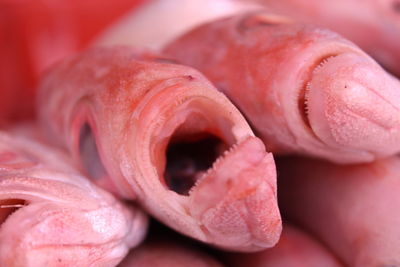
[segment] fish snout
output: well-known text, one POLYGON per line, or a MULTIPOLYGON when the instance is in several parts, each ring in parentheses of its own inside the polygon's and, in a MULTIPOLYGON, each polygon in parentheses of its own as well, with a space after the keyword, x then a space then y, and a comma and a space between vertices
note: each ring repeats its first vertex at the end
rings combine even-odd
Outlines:
POLYGON ((130 221, 115 207, 100 207, 94 210, 88 210, 83 207, 81 209, 72 207, 55 205, 49 202, 41 202, 28 205, 12 214, 2 226, 0 233, 0 238, 2 245, 0 251, 0 262, 11 264, 6 266, 87 266, 94 262, 98 263, 102 262, 107 263, 112 262, 116 264, 126 255, 130 247, 129 241, 125 240, 128 235, 130 221))
POLYGON ((314 134, 324 143, 334 148, 352 151, 356 153, 366 153, 368 161, 372 161, 375 157, 381 157, 391 155, 399 151, 400 125, 400 83, 369 58, 361 57, 355 53, 344 53, 339 55, 330 57, 324 60, 319 66, 314 69, 306 90, 306 111, 310 126, 314 134))
POLYGON ((276 173, 275 164, 271 153, 267 153, 261 141, 255 137, 249 137, 229 150, 198 183, 193 189, 190 195, 191 201, 196 203, 195 209, 191 210, 193 216, 198 217, 205 235, 211 242, 220 247, 233 248, 239 251, 255 251, 274 246, 278 240, 281 230, 281 218, 277 204, 276 189, 276 173))

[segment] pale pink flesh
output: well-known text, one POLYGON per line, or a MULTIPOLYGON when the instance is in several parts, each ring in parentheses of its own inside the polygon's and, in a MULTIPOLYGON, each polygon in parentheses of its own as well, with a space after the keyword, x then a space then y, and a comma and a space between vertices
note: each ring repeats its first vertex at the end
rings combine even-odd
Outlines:
POLYGON ((298 153, 321 157, 342 163, 368 162, 385 156, 392 155, 400 150, 400 143, 393 142, 400 137, 400 82, 384 71, 379 65, 352 43, 332 32, 307 25, 292 22, 287 18, 267 13, 254 12, 244 15, 240 15, 206 24, 184 35, 167 46, 166 53, 184 63, 199 69, 223 92, 234 102, 250 121, 259 135, 271 150, 278 153, 298 153), (379 108, 373 109, 375 102, 375 97, 379 97, 379 108), (335 75, 340 75, 340 84, 334 79, 335 75), (361 121, 354 124, 355 113, 361 121))
POLYGON ((397 156, 368 164, 347 166, 341 166, 321 161, 296 158, 282 159, 278 161, 280 197, 280 206, 284 214, 291 220, 301 225, 321 240, 349 266, 361 267, 370 266, 398 266, 400 262, 400 230, 398 226, 400 221, 400 213, 398 208, 400 204, 400 160, 397 156))
POLYGON ((333 254, 329 251, 310 235, 293 226, 286 224, 284 224, 281 238, 275 247, 256 253, 246 254, 240 253, 232 254, 234 253, 226 254, 225 258, 231 267, 303 267, 338 267, 342 266, 333 254))
POLYGON ((397 0, 332 0, 328 1, 314 0, 283 0, 279 1, 271 0, 254 0, 245 2, 256 2, 260 4, 265 4, 268 9, 287 15, 299 21, 309 23, 328 28, 339 33, 350 40, 354 42, 392 72, 396 75, 400 77, 400 36, 400 2, 397 0))
POLYGON ((110 194, 92 184, 75 170, 67 157, 61 152, 38 142, 34 138, 37 130, 30 127, 21 127, 16 131, 0 132, 0 259, 1 265, 10 267, 17 266, 114 266, 124 258, 129 249, 139 244, 143 239, 147 229, 147 216, 134 206, 128 207, 119 202, 110 194))
POLYGON ((189 266, 194 267, 221 267, 223 266, 210 256, 203 252, 187 246, 187 244, 181 244, 176 240, 155 240, 147 241, 142 245, 136 249, 132 250, 125 260, 119 265, 122 267, 142 267, 146 266, 159 267, 185 267, 189 266))
MULTIPOLYGON (((96 183, 126 198, 138 200, 150 213, 169 226, 180 232, 205 242, 227 249, 242 251, 253 251, 273 246, 278 240, 281 229, 281 221, 276 199, 276 172, 272 155, 266 152, 263 143, 254 136, 249 126, 236 108, 198 72, 188 67, 175 64, 167 64, 168 59, 159 56, 139 54, 126 47, 94 49, 56 67, 42 83, 38 107, 42 123, 52 136, 59 137, 57 141, 68 148, 76 161, 85 166, 96 183), (191 150, 193 143, 211 135, 218 143, 208 147, 208 151, 216 151, 209 166, 192 170, 191 183, 185 191, 175 190, 172 185, 176 180, 169 181, 167 176, 175 177, 168 153, 175 144, 182 144, 191 150), (90 166, 103 166, 103 171, 94 170, 90 166), (88 124, 91 129, 82 131, 88 124)), ((200 163, 195 157, 186 159, 195 164, 200 163)))
POLYGON ((206 22, 237 13, 260 8, 260 6, 249 2, 233 0, 182 0, 178 1, 172 0, 151 0, 144 4, 140 7, 133 10, 107 29, 93 42, 92 46, 104 46, 127 45, 156 50, 161 50, 166 44, 187 31, 206 22))

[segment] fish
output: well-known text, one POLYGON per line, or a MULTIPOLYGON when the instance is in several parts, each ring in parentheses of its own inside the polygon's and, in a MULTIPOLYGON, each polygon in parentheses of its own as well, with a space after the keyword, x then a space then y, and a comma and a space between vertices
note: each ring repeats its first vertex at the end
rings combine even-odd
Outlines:
POLYGON ((400 186, 400 159, 397 155, 370 163, 350 165, 337 165, 323 160, 289 157, 277 160, 277 167, 280 174, 279 179, 279 203, 282 212, 287 219, 310 232, 328 247, 348 266, 360 267, 379 266, 400 266, 400 231, 398 225, 400 218, 399 206, 400 198, 398 193, 400 186))
POLYGON ((175 240, 151 240, 147 241, 137 248, 133 249, 130 253, 119 266, 124 267, 141 267, 145 266, 164 267, 185 267, 189 266, 196 267, 223 267, 223 265, 206 253, 199 250, 184 243, 180 243, 175 240))
POLYGON ((74 168, 72 162, 63 151, 50 147, 35 138, 39 135, 38 128, 27 125, 18 125, 16 130, 8 129, 0 131, 0 260, 1 266, 13 267, 60 266, 115 266, 125 257, 130 249, 140 244, 146 235, 148 220, 147 215, 135 205, 125 205, 109 193, 96 186, 74 168))
POLYGON ((265 143, 269 151, 279 155, 296 154, 323 158, 338 163, 346 164, 369 162, 398 153, 400 148, 399 140, 400 136, 400 82, 386 71, 369 56, 353 43, 331 31, 308 24, 298 23, 287 17, 264 11, 256 11, 229 17, 204 24, 181 36, 166 46, 163 53, 182 63, 196 68, 204 73, 214 84, 216 88, 228 96, 249 121, 255 132, 265 143))
POLYGON ((260 0, 250 1, 265 5, 265 7, 272 11, 289 16, 298 21, 315 24, 321 27, 328 28, 342 35, 355 43, 373 57, 388 70, 396 76, 400 78, 400 49, 398 44, 400 43, 400 2, 395 0, 363 0, 365 1, 355 0, 323 1, 315 0, 286 0, 282 1, 260 0))
POLYGON ((178 64, 164 56, 141 51, 130 47, 98 47, 93 48, 55 66, 42 81, 37 104, 40 124, 54 144, 65 148, 82 171, 95 183, 122 198, 138 201, 148 213, 177 231, 199 240, 228 250, 245 251, 256 251, 272 246, 278 241, 281 229, 281 220, 277 204, 276 171, 273 157, 260 139, 256 137, 242 115, 224 95, 216 90, 204 76, 192 68, 178 64))
POLYGON ((285 222, 279 243, 272 248, 255 253, 226 253, 223 257, 228 264, 227 266, 236 267, 245 267, 249 266, 254 267, 303 267, 339 267, 343 266, 335 256, 314 238, 304 231, 297 227, 285 222))
POLYGON ((160 51, 165 45, 194 27, 213 20, 230 15, 243 12, 262 8, 262 5, 249 2, 233 0, 182 0, 178 1, 172 0, 152 0, 144 3, 138 8, 130 12, 111 25, 106 29, 92 42, 91 46, 103 46, 130 45, 138 48, 149 49, 153 51, 160 51))

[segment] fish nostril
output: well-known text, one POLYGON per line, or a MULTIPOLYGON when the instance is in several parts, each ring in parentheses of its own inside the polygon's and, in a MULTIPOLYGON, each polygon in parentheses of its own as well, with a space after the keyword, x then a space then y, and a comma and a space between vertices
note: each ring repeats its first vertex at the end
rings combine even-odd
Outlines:
POLYGON ((191 189, 199 178, 203 174, 210 168, 211 168, 216 159, 220 156, 227 147, 221 139, 212 135, 207 134, 203 136, 197 135, 189 136, 185 136, 185 139, 173 140, 169 145, 167 149, 166 156, 167 161, 164 175, 166 184, 170 190, 182 195, 188 195, 191 189))
POLYGON ((0 225, 1 225, 6 221, 9 216, 20 208, 21 208, 27 205, 28 204, 27 201, 20 199, 7 199, 3 200, 0 200, 0 225))
POLYGON ((91 126, 87 123, 84 123, 80 130, 79 141, 79 150, 80 154, 81 162, 85 170, 90 177, 97 180, 106 176, 106 171, 99 155, 95 138, 94 137, 91 126))

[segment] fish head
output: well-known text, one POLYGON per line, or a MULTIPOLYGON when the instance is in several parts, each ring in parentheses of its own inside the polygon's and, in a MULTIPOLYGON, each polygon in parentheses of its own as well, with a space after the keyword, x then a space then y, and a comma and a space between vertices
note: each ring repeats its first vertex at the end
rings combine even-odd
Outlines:
POLYGON ((267 152, 264 145, 259 138, 255 137, 247 123, 235 107, 228 101, 224 95, 216 90, 198 74, 193 72, 190 76, 184 76, 168 80, 167 85, 155 89, 141 101, 131 119, 129 140, 127 140, 127 157, 123 160, 124 174, 138 189, 138 200, 156 217, 176 230, 200 240, 223 248, 244 251, 254 251, 273 246, 279 238, 281 227, 281 220, 276 200, 276 172, 272 154, 267 152))

